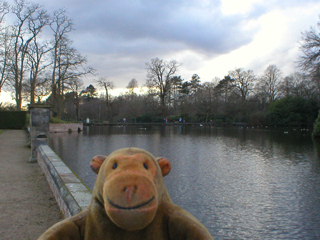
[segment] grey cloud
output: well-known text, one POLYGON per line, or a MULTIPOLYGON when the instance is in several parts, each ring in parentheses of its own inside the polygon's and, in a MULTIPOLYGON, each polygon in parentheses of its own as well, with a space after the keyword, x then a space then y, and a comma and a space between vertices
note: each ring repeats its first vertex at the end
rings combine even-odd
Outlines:
MULTIPOLYGON (((71 38, 81 54, 88 56, 89 64, 96 68, 100 74, 118 82, 122 81, 122 86, 126 85, 132 78, 138 78, 140 85, 145 77, 145 62, 155 57, 164 57, 185 50, 193 50, 203 57, 211 58, 220 54, 225 54, 251 42, 259 29, 255 28, 247 29, 247 22, 258 18, 272 9, 288 7, 312 2, 320 0, 308 0, 304 1, 298 0, 286 1, 272 0, 254 4, 250 12, 243 14, 230 15, 226 16, 222 14, 220 0, 90 0, 30 0, 41 4, 50 11, 65 7, 68 11, 70 17, 74 20, 76 31, 72 32, 71 38)), ((189 59, 189 70, 193 71, 191 65, 196 66, 199 59, 189 59)))
MULTIPOLYGON (((242 45, 250 42, 254 34, 254 31, 244 30, 243 26, 248 17, 239 15, 235 16, 224 17, 219 10, 220 5, 219 1, 211 1, 209 4, 204 1, 141 1, 76 1, 64 1, 64 4, 74 3, 74 5, 65 5, 70 13, 76 24, 77 31, 75 33, 78 38, 88 33, 93 34, 97 37, 104 40, 102 44, 104 51, 113 51, 107 45, 112 44, 116 48, 126 42, 146 42, 162 41, 170 45, 178 45, 185 48, 205 52, 209 54, 226 53, 242 45)), ((132 45, 136 48, 142 48, 146 45, 132 45)))

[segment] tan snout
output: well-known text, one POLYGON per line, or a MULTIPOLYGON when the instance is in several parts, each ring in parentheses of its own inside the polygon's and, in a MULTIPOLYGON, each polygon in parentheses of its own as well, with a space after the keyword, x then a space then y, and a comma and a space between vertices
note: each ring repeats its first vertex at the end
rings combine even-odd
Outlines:
POLYGON ((134 171, 123 171, 115 174, 108 179, 105 184, 103 193, 105 205, 105 209, 107 214, 116 225, 127 230, 138 230, 147 226, 153 219, 156 213, 158 204, 158 195, 156 186, 153 180, 146 174, 134 171))

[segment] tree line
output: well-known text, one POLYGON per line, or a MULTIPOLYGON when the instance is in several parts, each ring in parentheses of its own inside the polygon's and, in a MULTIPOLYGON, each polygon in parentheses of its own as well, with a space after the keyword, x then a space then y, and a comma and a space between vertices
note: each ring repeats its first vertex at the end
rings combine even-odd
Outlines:
MULTIPOLYGON (((76 116, 77 118, 85 116, 98 121, 120 121, 124 120, 132 122, 161 122, 165 119, 172 121, 223 123, 231 123, 278 126, 293 126, 308 127, 312 126, 317 116, 320 102, 320 35, 316 28, 312 28, 302 33, 300 46, 301 54, 297 62, 296 72, 288 76, 284 76, 283 72, 275 65, 269 65, 261 75, 255 74, 253 70, 240 68, 231 69, 223 79, 216 78, 208 82, 201 81, 200 75, 195 74, 189 79, 183 79, 177 73, 181 63, 174 60, 168 61, 156 58, 146 63, 147 80, 144 86, 148 89, 141 94, 137 94, 138 85, 136 79, 132 79, 128 84, 126 93, 112 98, 108 94, 108 89, 112 89, 114 84, 110 81, 99 81, 100 86, 104 86, 107 94, 98 98, 93 96, 94 88, 91 84, 83 93, 88 93, 89 87, 93 92, 82 97, 82 110, 85 114, 76 116)), ((69 104, 69 109, 67 118, 73 118, 72 108, 69 104)))
MULTIPOLYGON (((81 91, 66 93, 63 118, 68 119, 83 119, 87 118, 99 122, 122 122, 125 118, 126 122, 164 122, 164 118, 171 122, 175 121, 192 122, 203 122, 215 124, 232 123, 261 125, 296 126, 309 126, 313 124, 319 108, 319 91, 318 82, 313 80, 311 76, 298 72, 284 78, 280 69, 274 65, 269 65, 261 76, 256 76, 253 71, 240 68, 233 69, 222 79, 217 78, 209 82, 202 82, 200 76, 196 74, 192 75, 190 79, 186 80, 175 74, 181 64, 176 61, 169 62, 156 58, 146 63, 147 79, 146 84, 139 88, 136 78, 129 81, 126 92, 118 96, 111 96, 106 93, 98 96, 96 88, 92 85, 81 91), (73 102, 77 99, 78 107, 73 102)), ((106 86, 106 91, 111 89, 106 86)))
POLYGON ((319 106, 320 62, 320 38, 317 28, 312 28, 302 33, 301 42, 301 56, 297 61, 297 71, 289 76, 284 76, 281 70, 275 65, 268 66, 262 74, 258 75, 251 69, 237 68, 229 71, 223 79, 215 78, 211 81, 203 81, 199 75, 194 74, 188 79, 184 79, 177 73, 181 64, 177 60, 167 61, 156 57, 145 64, 147 80, 143 86, 138 86, 138 81, 134 78, 129 81, 126 92, 118 96, 111 96, 110 92, 115 86, 114 82, 102 77, 84 89, 81 78, 88 74, 94 74, 95 70, 88 65, 87 60, 73 46, 69 35, 74 29, 74 24, 67 14, 65 9, 59 9, 49 14, 42 6, 22 0, 16 0, 10 5, 4 1, 0 1, 0 91, 3 86, 12 89, 15 93, 16 109, 20 111, 23 99, 31 104, 44 102, 53 105, 53 117, 69 120, 81 120, 89 118, 99 122, 114 122, 126 120, 128 122, 162 122, 166 119, 172 121, 227 123, 239 123, 306 126, 310 126, 316 117, 319 106), (94 85, 101 87, 104 93, 99 95, 97 89, 94 85), (13 23, 6 23, 5 18, 10 15, 13 23))

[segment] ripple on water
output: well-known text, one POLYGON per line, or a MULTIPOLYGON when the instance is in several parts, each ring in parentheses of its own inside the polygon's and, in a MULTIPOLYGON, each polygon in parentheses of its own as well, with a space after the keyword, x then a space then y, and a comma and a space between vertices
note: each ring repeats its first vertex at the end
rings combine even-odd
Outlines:
POLYGON ((164 129, 147 129, 142 132, 136 132, 128 127, 114 130, 100 129, 90 129, 90 133, 76 134, 55 134, 50 137, 51 146, 82 179, 92 188, 96 177, 88 168, 91 157, 98 154, 106 154, 122 147, 138 147, 146 149, 155 155, 167 157, 172 163, 172 171, 165 179, 165 183, 173 201, 195 215, 209 230, 216 239, 319 239, 320 229, 320 165, 310 140, 301 137, 298 141, 292 141, 292 136, 259 130, 208 130, 201 128, 186 129, 180 128, 168 127, 164 129))

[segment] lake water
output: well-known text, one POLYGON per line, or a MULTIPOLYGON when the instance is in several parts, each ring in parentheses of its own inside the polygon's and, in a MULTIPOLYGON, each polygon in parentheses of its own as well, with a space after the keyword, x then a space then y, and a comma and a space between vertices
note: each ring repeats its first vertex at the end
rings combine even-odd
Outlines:
POLYGON ((216 239, 320 239, 320 161, 317 150, 317 143, 312 141, 310 131, 290 130, 244 129, 224 129, 205 127, 169 126, 155 126, 133 127, 85 127, 83 133, 55 133, 50 135, 50 145, 72 170, 92 189, 96 176, 90 171, 89 163, 94 155, 107 155, 113 151, 125 147, 137 147, 145 149, 157 156, 167 157, 172 162, 172 169, 169 175, 165 177, 165 183, 173 202, 187 210, 199 219, 208 229, 216 239))

